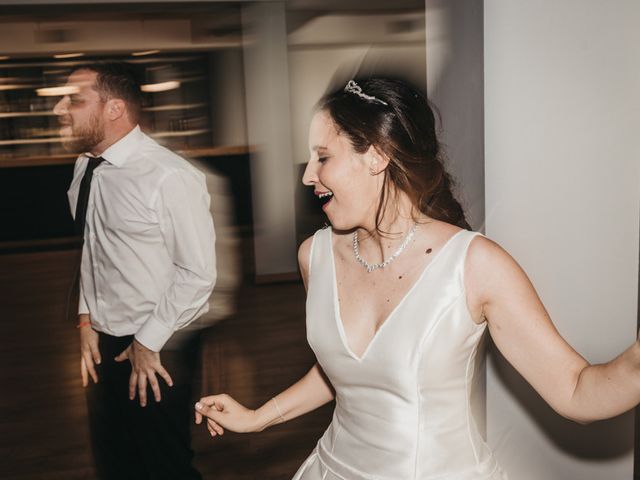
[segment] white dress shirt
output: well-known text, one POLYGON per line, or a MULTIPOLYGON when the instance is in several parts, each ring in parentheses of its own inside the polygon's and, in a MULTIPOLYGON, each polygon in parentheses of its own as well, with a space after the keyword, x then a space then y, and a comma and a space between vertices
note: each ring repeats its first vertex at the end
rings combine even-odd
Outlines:
MULTIPOLYGON (((134 334, 139 343, 154 351, 159 351, 175 331, 187 325, 208 310, 208 301, 216 279, 214 247, 215 236, 204 175, 179 156, 160 145, 136 127, 131 132, 103 152, 104 161, 95 169, 88 203, 81 264, 79 313, 90 313, 93 328, 110 335, 121 336, 134 334)), ((73 179, 68 192, 71 211, 74 216, 81 181, 88 162, 88 154, 82 154, 76 161, 73 179)))

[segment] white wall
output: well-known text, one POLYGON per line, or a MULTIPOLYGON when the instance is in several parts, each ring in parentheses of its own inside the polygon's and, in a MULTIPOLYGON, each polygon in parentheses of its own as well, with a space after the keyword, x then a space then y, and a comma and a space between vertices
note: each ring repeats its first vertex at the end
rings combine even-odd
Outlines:
POLYGON ((358 73, 365 75, 371 73, 401 75, 424 89, 426 85, 426 71, 424 31, 424 11, 391 14, 363 15, 341 15, 335 14, 316 17, 288 35, 291 100, 292 137, 294 162, 299 164, 308 162, 308 129, 315 105, 328 88, 344 84, 358 73), (393 29, 397 25, 403 25, 404 29, 393 29))
POLYGON ((428 96, 440 114, 439 138, 445 153, 445 166, 456 182, 455 195, 464 207, 469 222, 474 230, 482 230, 484 226, 484 166, 483 93, 483 11, 482 0, 426 0, 426 43, 428 96))
MULTIPOLYGON (((640 5, 636 0, 600 1, 592 0, 485 0, 485 83, 486 233, 509 250, 527 271, 560 332, 590 362, 607 361, 634 341, 636 330, 638 284, 640 180, 640 5)), ((488 376, 488 431, 490 444, 513 480, 563 479, 632 479, 633 414, 583 427, 564 420, 554 414, 504 361, 494 357, 488 376)))
POLYGON ((308 129, 315 105, 333 82, 338 80, 346 85, 347 80, 360 71, 383 66, 385 71, 390 71, 412 77, 417 84, 424 88, 426 84, 425 69, 425 53, 424 40, 419 43, 399 46, 389 45, 366 46, 358 45, 351 45, 297 49, 289 49, 289 64, 291 84, 291 97, 292 139, 295 164, 306 163, 309 157, 308 142, 308 129))

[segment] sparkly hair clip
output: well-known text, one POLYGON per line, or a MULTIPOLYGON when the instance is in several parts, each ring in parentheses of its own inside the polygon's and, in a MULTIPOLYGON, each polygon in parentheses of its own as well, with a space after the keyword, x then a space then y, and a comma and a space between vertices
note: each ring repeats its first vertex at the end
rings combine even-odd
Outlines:
POLYGON ((379 103, 383 105, 387 106, 388 104, 382 100, 370 95, 365 94, 362 90, 360 86, 353 80, 349 80, 349 81, 343 90, 348 93, 354 94, 366 100, 379 103))

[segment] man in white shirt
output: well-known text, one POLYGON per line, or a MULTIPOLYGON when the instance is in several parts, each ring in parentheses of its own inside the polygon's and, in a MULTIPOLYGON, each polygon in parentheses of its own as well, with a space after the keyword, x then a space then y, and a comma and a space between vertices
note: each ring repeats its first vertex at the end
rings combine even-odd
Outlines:
POLYGON ((100 63, 76 70, 69 75, 66 93, 54 108, 61 124, 60 135, 68 149, 85 152, 78 157, 68 196, 77 231, 84 239, 80 270, 79 330, 80 334, 82 384, 87 387, 90 426, 96 466, 100 478, 199 479, 200 475, 191 465, 189 424, 190 404, 189 368, 179 352, 161 351, 174 332, 187 325, 208 310, 208 299, 215 283, 214 232, 204 175, 179 156, 161 146, 142 132, 138 124, 141 108, 141 92, 131 68, 123 63, 100 63))

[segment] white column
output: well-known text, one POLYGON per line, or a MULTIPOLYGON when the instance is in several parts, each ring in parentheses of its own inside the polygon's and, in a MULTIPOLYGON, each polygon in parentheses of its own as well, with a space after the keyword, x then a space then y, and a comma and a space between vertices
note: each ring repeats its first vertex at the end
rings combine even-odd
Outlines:
POLYGON ((244 42, 244 60, 248 142, 257 149, 251 156, 251 164, 256 276, 278 276, 285 273, 297 272, 294 197, 294 166, 291 153, 289 88, 286 27, 284 1, 242 6, 242 19, 244 42))
MULTIPOLYGON (((485 113, 486 233, 509 251, 527 271, 561 334, 591 363, 610 360, 635 340, 637 319, 640 182, 640 5, 636 0, 605 2, 596 0, 485 0, 485 113)), ((487 375, 489 441, 512 480, 564 479, 632 479, 633 462, 633 414, 583 427, 563 419, 553 412, 503 360, 495 357, 487 375)))
POLYGON ((483 15, 482 0, 426 0, 426 43, 428 96, 440 112, 442 122, 439 134, 446 156, 446 167, 458 184, 455 194, 465 209, 469 223, 478 231, 484 228, 484 169, 483 90, 483 15))

